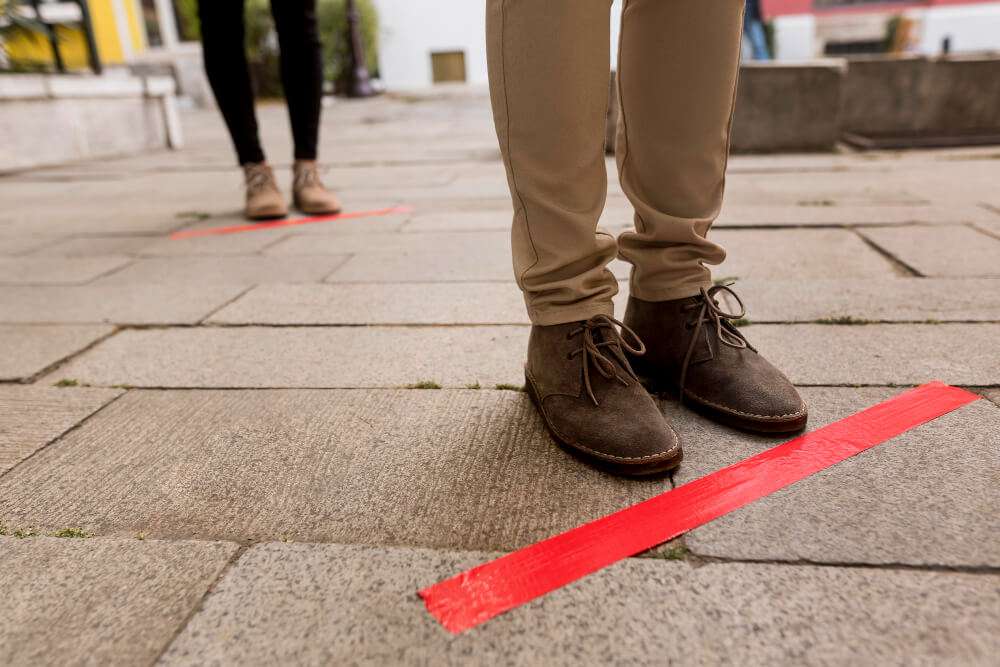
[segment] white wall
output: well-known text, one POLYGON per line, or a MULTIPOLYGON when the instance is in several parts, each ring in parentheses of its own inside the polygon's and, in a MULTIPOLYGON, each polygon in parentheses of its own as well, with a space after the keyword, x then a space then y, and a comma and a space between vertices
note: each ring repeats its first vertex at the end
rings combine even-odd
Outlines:
POLYGON ((380 23, 379 70, 384 85, 389 89, 409 89, 429 87, 433 82, 431 60, 431 51, 464 51, 467 81, 474 84, 487 84, 487 70, 485 48, 485 0, 374 0, 378 10, 380 23))
POLYGON ((944 6, 927 8, 923 12, 919 40, 916 47, 917 51, 928 54, 940 53, 943 39, 950 36, 952 52, 1000 50, 1000 2, 983 4, 951 7, 944 6))
MULTIPOLYGON (((485 47, 485 0, 374 0, 379 13, 380 29, 379 69, 384 85, 390 90, 425 88, 433 84, 430 52, 460 50, 465 52, 467 81, 474 84, 486 84, 488 80, 485 47)), ((620 22, 621 0, 614 0, 611 12, 611 25, 612 37, 609 44, 613 68, 616 64, 617 42, 620 22)))
POLYGON ((775 50, 774 59, 781 61, 789 61, 806 60, 816 57, 816 21, 813 15, 800 14, 779 16, 773 20, 775 50))

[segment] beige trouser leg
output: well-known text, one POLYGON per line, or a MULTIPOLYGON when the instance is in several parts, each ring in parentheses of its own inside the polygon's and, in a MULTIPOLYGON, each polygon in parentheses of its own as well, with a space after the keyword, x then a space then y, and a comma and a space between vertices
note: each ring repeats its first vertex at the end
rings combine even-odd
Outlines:
MULTIPOLYGON (((614 238, 596 228, 607 195, 603 143, 609 81, 610 0, 487 0, 487 40, 493 110, 515 209, 512 236, 515 274, 534 324, 558 324, 610 312, 617 285, 606 266, 619 250, 614 238)), ((619 162, 622 185, 636 210, 636 231, 622 234, 621 255, 634 264, 631 293, 646 300, 666 300, 691 295, 711 283, 710 272, 700 262, 720 263, 725 251, 704 238, 721 205, 731 112, 737 76, 743 0, 625 0, 619 62, 622 115, 619 162)))

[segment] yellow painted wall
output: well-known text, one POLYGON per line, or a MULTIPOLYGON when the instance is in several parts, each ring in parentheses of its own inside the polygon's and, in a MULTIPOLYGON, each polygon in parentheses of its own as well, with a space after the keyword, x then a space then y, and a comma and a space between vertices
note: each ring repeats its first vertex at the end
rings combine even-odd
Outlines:
MULTIPOLYGON (((124 53, 118 33, 112 0, 87 0, 99 54, 103 63, 111 65, 124 63, 124 53)), ((19 35, 6 43, 10 55, 16 61, 35 63, 52 63, 52 53, 47 38, 41 35, 19 35)), ((86 43, 82 30, 73 26, 58 26, 56 30, 67 69, 88 68, 86 43)), ((147 48, 141 14, 138 5, 139 0, 124 0, 128 23, 129 33, 126 37, 132 46, 132 52, 136 54, 144 52, 147 48)))

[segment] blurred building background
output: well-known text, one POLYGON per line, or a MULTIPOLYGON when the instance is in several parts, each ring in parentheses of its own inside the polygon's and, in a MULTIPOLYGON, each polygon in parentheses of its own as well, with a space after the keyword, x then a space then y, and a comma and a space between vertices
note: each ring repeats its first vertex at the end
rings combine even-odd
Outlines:
MULTIPOLYGON (((1000 143, 1000 0, 747 0, 744 58, 733 146, 738 151, 828 151, 844 142, 863 148, 1000 143)), ((10 169, 181 144, 179 107, 212 107, 213 100, 203 71, 196 0, 0 0, 0 157, 10 169), (45 150, 27 150, 41 135, 49 144, 45 150)), ((487 82, 484 30, 485 0, 355 0, 368 67, 378 89, 404 93, 453 85, 484 92, 487 82)), ((280 98, 279 54, 268 0, 246 0, 246 41, 252 78, 258 98, 280 98)), ((351 55, 346 0, 317 0, 328 93, 350 90, 351 55)), ((622 0, 614 0, 611 15, 610 61, 614 69, 622 0)))

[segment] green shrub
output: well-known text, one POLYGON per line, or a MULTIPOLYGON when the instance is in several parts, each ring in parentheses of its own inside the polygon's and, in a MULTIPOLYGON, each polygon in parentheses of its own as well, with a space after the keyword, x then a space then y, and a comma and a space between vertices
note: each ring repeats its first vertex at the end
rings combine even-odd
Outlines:
MULTIPOLYGON (((277 97, 282 95, 278 42, 268 0, 247 0, 245 8, 246 48, 256 95, 260 97, 277 97)), ((350 45, 347 33, 346 0, 317 0, 317 19, 323 54, 324 79, 328 82, 339 82, 348 74, 350 65, 350 45)), ((360 19, 360 30, 365 46, 367 64, 370 72, 374 72, 377 65, 377 45, 378 25, 377 12, 372 0, 356 0, 360 19)))

